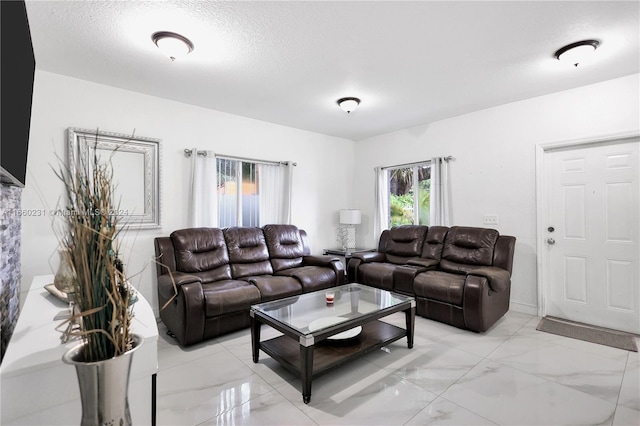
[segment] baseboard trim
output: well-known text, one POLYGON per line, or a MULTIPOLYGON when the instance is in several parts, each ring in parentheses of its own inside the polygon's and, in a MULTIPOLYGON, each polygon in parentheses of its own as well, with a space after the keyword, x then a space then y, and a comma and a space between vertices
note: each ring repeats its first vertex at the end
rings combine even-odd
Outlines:
POLYGON ((537 315, 537 307, 538 306, 529 304, 511 301, 510 304, 510 310, 516 311, 522 313, 533 315, 537 315))

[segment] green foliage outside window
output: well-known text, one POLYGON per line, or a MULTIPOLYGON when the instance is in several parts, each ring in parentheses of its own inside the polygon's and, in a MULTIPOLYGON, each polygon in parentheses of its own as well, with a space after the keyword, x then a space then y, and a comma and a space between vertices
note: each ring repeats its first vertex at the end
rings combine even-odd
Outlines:
POLYGON ((402 168, 390 171, 390 192, 389 196, 390 222, 391 227, 399 225, 414 224, 414 199, 413 174, 414 169, 418 171, 418 216, 419 224, 424 225, 429 225, 430 191, 430 170, 427 168, 402 168))
POLYGON ((411 190, 410 192, 402 195, 390 194, 390 226, 394 226, 406 224, 413 224, 413 193, 411 190))
POLYGON ((419 212, 419 224, 430 226, 430 179, 427 179, 419 181, 419 202, 420 204, 418 212, 419 212))

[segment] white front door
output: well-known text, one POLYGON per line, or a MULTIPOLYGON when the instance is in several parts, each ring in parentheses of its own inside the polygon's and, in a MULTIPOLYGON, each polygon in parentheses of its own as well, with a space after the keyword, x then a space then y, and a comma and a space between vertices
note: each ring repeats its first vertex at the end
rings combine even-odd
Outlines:
POLYGON ((547 209, 543 235, 547 252, 546 272, 542 274, 549 280, 546 287, 545 307, 547 315, 640 334, 640 281, 639 277, 640 201, 639 143, 637 137, 634 141, 546 151, 544 159, 544 186, 547 209))

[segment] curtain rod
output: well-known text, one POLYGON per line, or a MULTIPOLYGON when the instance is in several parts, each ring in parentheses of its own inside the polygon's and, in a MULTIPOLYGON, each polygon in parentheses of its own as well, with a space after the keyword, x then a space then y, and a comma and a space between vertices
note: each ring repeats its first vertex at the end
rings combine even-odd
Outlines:
MULTIPOLYGON (((197 150, 197 155, 200 156, 206 157, 212 154, 216 158, 235 160, 245 161, 255 163, 267 164, 278 165, 282 164, 287 165, 290 163, 287 161, 274 161, 255 159, 243 157, 235 156, 220 154, 216 154, 210 151, 203 151, 197 150)), ((184 149, 184 153, 186 157, 191 157, 193 150, 191 149, 184 149)), ((297 167, 297 163, 293 162, 292 165, 297 167)))
MULTIPOLYGON (((430 160, 426 160, 424 161, 414 162, 382 167, 380 168, 383 170, 394 168, 406 167, 429 163, 432 161, 430 160)), ((443 158, 445 162, 456 159, 452 156, 447 156, 445 157, 441 157, 443 158)))

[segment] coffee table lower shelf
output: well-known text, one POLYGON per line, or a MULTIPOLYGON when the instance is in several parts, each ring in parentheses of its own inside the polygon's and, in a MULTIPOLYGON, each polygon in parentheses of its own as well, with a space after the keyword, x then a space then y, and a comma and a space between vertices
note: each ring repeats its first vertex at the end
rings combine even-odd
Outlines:
MULTIPOLYGON (((312 371, 310 379, 333 369, 349 361, 353 360, 402 338, 407 336, 407 330, 381 321, 376 320, 362 325, 362 332, 352 344, 344 345, 334 342, 320 341, 313 346, 312 365, 312 371)), ((272 339, 260 342, 260 349, 298 376, 302 376, 301 365, 301 347, 298 341, 285 335, 283 335, 272 339)))

